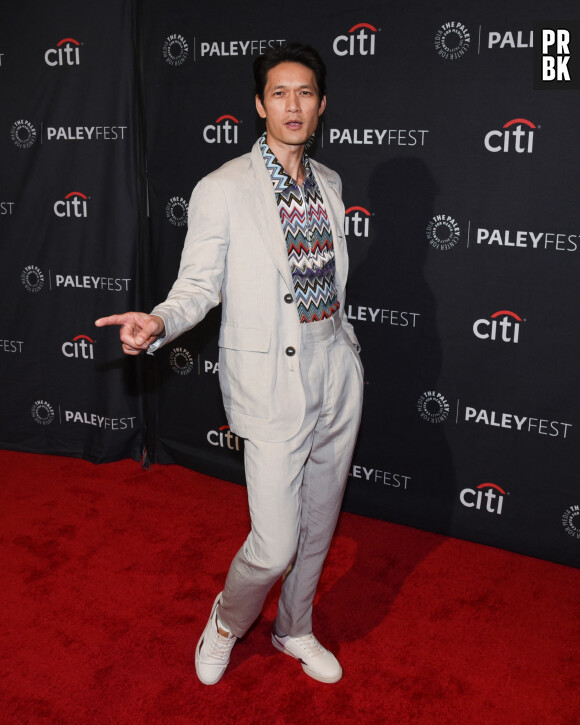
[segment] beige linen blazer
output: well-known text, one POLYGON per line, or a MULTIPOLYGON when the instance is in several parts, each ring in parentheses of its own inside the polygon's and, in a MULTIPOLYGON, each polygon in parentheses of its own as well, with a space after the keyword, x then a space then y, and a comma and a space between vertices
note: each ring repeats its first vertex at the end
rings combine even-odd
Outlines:
MULTIPOLYGON (((257 142, 250 152, 227 163, 201 180, 192 193, 188 214, 188 227, 178 276, 166 300, 151 311, 165 321, 165 336, 151 346, 151 352, 198 324, 210 309, 222 302, 222 314, 219 338, 219 376, 225 410, 231 430, 243 438, 273 441, 287 440, 298 432, 305 416, 305 396, 300 373, 301 330, 284 236, 271 180, 257 142)), ((357 357, 359 348, 352 326, 345 317, 345 285, 349 268, 344 230, 344 206, 341 199, 341 183, 338 174, 311 159, 332 227, 336 267, 336 282, 345 337, 357 357)))

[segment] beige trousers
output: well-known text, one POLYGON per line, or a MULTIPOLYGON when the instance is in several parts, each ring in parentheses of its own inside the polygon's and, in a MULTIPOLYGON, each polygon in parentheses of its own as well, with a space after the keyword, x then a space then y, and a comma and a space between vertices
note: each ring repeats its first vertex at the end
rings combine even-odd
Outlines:
POLYGON ((312 632, 312 605, 321 572, 337 522, 359 426, 362 407, 363 373, 360 358, 340 326, 340 319, 336 314, 331 319, 302 325, 302 345, 300 370, 306 395, 306 415, 300 432, 288 441, 272 442, 244 440, 245 468, 252 530, 233 560, 226 581, 219 612, 220 619, 236 637, 243 636, 261 611, 265 599, 272 586, 293 563, 293 569, 283 582, 276 621, 277 632, 282 635, 300 636, 312 632))

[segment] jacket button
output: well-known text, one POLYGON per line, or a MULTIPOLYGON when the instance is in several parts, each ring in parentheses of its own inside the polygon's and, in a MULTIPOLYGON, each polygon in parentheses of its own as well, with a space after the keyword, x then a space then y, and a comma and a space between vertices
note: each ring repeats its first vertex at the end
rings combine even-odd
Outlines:
POLYGON ((294 347, 290 346, 291 347, 287 347, 285 351, 286 355, 291 357, 291 356, 295 355, 296 351, 294 347))
POLYGON ((284 301, 287 303, 291 303, 294 301, 293 296, 289 293, 284 296, 284 301))

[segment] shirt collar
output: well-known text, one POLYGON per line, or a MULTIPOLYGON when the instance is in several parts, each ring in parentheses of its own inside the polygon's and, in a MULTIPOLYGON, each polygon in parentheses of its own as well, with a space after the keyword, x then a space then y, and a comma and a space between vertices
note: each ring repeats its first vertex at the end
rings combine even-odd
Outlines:
MULTIPOLYGON (((267 169, 269 173, 276 193, 280 193, 289 188, 296 186, 296 182, 284 169, 268 145, 266 139, 266 133, 265 131, 259 139, 259 146, 267 169)), ((315 185, 315 180, 308 155, 304 153, 302 160, 305 170, 305 185, 315 185)))

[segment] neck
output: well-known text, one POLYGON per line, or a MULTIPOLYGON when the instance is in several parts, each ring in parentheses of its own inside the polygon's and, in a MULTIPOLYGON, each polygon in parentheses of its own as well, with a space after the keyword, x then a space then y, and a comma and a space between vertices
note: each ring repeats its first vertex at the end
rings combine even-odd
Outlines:
POLYGON ((292 145, 281 144, 271 140, 267 134, 266 140, 270 148, 288 175, 297 182, 298 185, 302 185, 305 173, 302 161, 304 153, 304 144, 294 146, 292 145))

